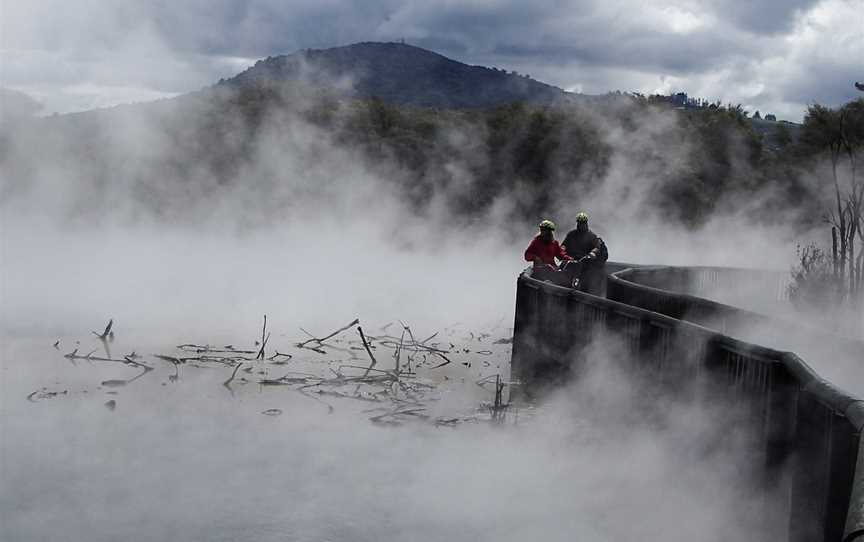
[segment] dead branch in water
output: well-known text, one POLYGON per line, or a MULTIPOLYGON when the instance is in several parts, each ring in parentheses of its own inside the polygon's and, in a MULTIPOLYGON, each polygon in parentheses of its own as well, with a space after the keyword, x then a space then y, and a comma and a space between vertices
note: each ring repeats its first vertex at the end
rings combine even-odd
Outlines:
POLYGON ((256 354, 258 350, 239 350, 235 349, 230 344, 221 348, 213 348, 208 345, 183 344, 176 346, 177 349, 185 351, 193 351, 198 354, 207 353, 224 353, 247 354, 256 354))
MULTIPOLYGON (((451 350, 445 350, 424 344, 420 342, 413 341, 411 344, 407 345, 408 349, 416 353, 421 352, 438 353, 442 353, 446 354, 451 353, 451 350)), ((381 336, 369 336, 368 339, 378 341, 379 345, 394 349, 398 348, 400 338, 398 337, 387 335, 381 336)))
MULTIPOLYGON (((490 412, 491 419, 493 423, 501 423, 504 419, 506 411, 510 408, 510 403, 504 403, 503 398, 503 391, 506 385, 513 383, 509 382, 502 381, 500 374, 496 374, 494 382, 495 390, 494 400, 492 404, 487 406, 490 412)), ((491 382, 492 375, 476 382, 476 384, 482 387, 483 385, 491 382)))
POLYGON ((78 349, 76 348, 71 352, 63 355, 63 357, 70 360, 77 360, 81 359, 91 361, 97 361, 121 363, 144 369, 148 371, 153 369, 153 368, 143 363, 136 361, 129 356, 119 359, 107 357, 93 356, 95 350, 92 351, 85 355, 78 354, 78 349))
POLYGON ((268 342, 271 335, 270 333, 267 333, 267 335, 263 342, 262 341, 261 347, 257 355, 256 356, 256 360, 263 360, 265 355, 265 349, 267 342, 268 342))
POLYGON ((444 360, 443 362, 435 366, 430 368, 432 370, 445 366, 451 363, 451 360, 442 353, 437 351, 433 352, 433 353, 440 357, 444 360))
MULTIPOLYGON (((438 369, 458 360, 452 356, 467 354, 491 355, 491 350, 474 351, 447 341, 435 341, 438 331, 419 341, 410 326, 399 320, 402 330, 398 336, 385 333, 392 323, 382 327, 380 336, 366 335, 358 318, 324 336, 317 337, 300 328, 309 337, 293 346, 325 355, 326 365, 320 365, 320 359, 283 353, 271 348, 271 355, 267 357, 266 349, 273 332, 268 329, 268 317, 264 314, 260 340, 255 341, 255 349, 243 350, 230 344, 223 346, 188 343, 178 345, 173 353, 153 354, 155 359, 167 362, 173 369, 167 380, 175 383, 179 378, 179 365, 203 369, 219 364, 230 368, 229 378, 220 384, 234 394, 233 383, 256 383, 262 387, 287 388, 323 403, 331 413, 334 407, 321 399, 327 396, 379 403, 377 411, 371 419, 373 423, 398 424, 413 419, 429 419, 438 425, 453 425, 467 421, 479 421, 491 414, 492 421, 500 420, 507 406, 503 399, 504 383, 496 376, 494 401, 481 403, 472 416, 454 416, 432 420, 426 411, 430 401, 440 400, 439 387, 449 376, 441 376, 442 383, 424 379, 417 371, 438 369), (270 377, 269 371, 294 359, 300 371, 307 367, 316 367, 308 373, 293 371, 276 378, 270 377), (378 367, 377 358, 386 349, 392 349, 394 367, 378 367), (356 326, 360 341, 350 337, 333 338, 356 326), (361 349, 368 355, 368 362, 358 353, 361 349)), ((80 355, 77 348, 64 356, 70 360, 105 361, 121 363, 140 368, 142 372, 127 380, 103 380, 102 386, 108 388, 124 386, 154 369, 136 360, 141 357, 134 353, 115 359, 109 353, 105 358, 95 355, 96 350, 80 355)), ((99 338, 110 337, 112 321, 103 333, 92 332, 99 338)), ((30 401, 41 398, 38 391, 27 397, 30 401)), ((481 341, 489 338, 490 334, 480 334, 481 341)))
POLYGON ((265 355, 265 349, 267 341, 269 340, 270 334, 267 334, 265 338, 267 322, 267 318, 266 313, 264 316, 262 332, 262 336, 260 344, 261 346, 256 356, 256 360, 263 360, 265 355))
POLYGON ((361 338, 363 345, 369 356, 371 360, 371 364, 368 368, 364 374, 364 377, 368 375, 369 371, 373 369, 377 363, 377 362, 372 352, 361 327, 358 324, 358 331, 361 338))
POLYGON ((275 354, 267 358, 267 360, 275 363, 276 364, 283 364, 294 357, 290 354, 281 353, 277 350, 275 354), (278 359, 284 357, 284 360, 278 359))
MULTIPOLYGON (((414 336, 410 326, 403 324, 404 330, 407 332, 414 350, 415 354, 418 352, 418 344, 414 336)), ((412 360, 413 362, 413 356, 409 354, 407 361, 407 372, 410 373, 412 372, 411 365, 412 360)))
POLYGON ((169 362, 175 365, 175 366, 186 362, 185 359, 178 358, 176 357, 158 354, 154 354, 153 356, 158 359, 169 362))
POLYGON ((104 330, 101 334, 95 331, 91 331, 94 335, 98 337, 99 339, 104 341, 110 338, 114 339, 113 338, 113 334, 111 330, 113 323, 113 319, 110 319, 107 325, 104 330))
POLYGON ((122 379, 110 380, 102 381, 101 385, 107 387, 122 387, 133 382, 148 373, 152 369, 144 369, 141 373, 132 378, 128 379, 122 379))
MULTIPOLYGON (((356 325, 359 325, 359 318, 355 318, 353 321, 322 338, 316 338, 301 328, 301 330, 313 337, 295 345, 299 348, 308 348, 307 344, 315 342, 320 346, 323 346, 323 343, 329 339, 351 328, 356 325)), ((315 350, 315 347, 309 349, 315 350)))
POLYGON ((223 381, 223 386, 230 390, 231 390, 230 384, 234 379, 238 371, 243 365, 243 363, 239 363, 234 369, 229 379, 227 379, 224 383, 223 381))
POLYGON ((299 376, 289 376, 294 373, 290 373, 275 379, 262 379, 258 381, 258 385, 269 386, 274 386, 295 384, 310 385, 316 385, 324 380, 322 378, 315 375, 306 375, 301 373, 295 373, 301 375, 299 376))
POLYGON ((405 328, 403 323, 403 330, 401 335, 399 344, 397 348, 394 353, 395 367, 395 371, 396 375, 399 375, 401 355, 404 344, 405 328))
POLYGON ((173 364, 178 365, 194 362, 209 363, 219 363, 224 365, 233 366, 238 362, 253 361, 256 359, 252 358, 240 356, 209 356, 205 355, 186 357, 177 357, 158 354, 153 354, 154 357, 173 364))
POLYGON ((345 364, 343 364, 338 367, 339 372, 337 372, 337 376, 345 376, 341 374, 341 369, 345 368, 349 368, 360 369, 367 372, 363 374, 368 374, 368 372, 373 371, 379 372, 385 374, 393 374, 393 372, 388 370, 380 369, 375 369, 372 367, 367 367, 345 364))

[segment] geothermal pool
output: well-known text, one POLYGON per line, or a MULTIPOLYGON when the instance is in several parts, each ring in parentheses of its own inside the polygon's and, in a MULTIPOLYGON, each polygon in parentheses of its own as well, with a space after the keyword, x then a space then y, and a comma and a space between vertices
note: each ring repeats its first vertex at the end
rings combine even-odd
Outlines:
MULTIPOLYGON (((145 340, 115 323, 116 339, 109 345, 114 358, 135 350, 140 362, 154 368, 135 380, 121 385, 143 371, 127 364, 64 358, 72 350, 104 356, 101 342, 84 328, 80 335, 59 337, 4 337, 2 355, 0 540, 258 540, 496 540, 539 539, 550 540, 620 540, 630 536, 645 540, 747 540, 753 533, 752 501, 745 490, 727 482, 734 473, 733 451, 709 454, 681 444, 698 421, 698 413, 682 406, 670 409, 663 427, 639 418, 640 407, 624 375, 598 367, 578 386, 559 391, 543 403, 510 409, 501 423, 491 423, 487 405, 494 400, 494 386, 476 384, 491 374, 506 374, 509 349, 506 326, 479 331, 445 326, 431 343, 450 351, 451 364, 434 370, 416 367, 417 379, 434 386, 423 389, 423 416, 404 415, 395 423, 380 423, 369 419, 395 406, 392 401, 356 400, 333 394, 302 393, 291 386, 266 386, 257 382, 287 374, 325 374, 353 354, 357 342, 346 332, 341 353, 305 352, 291 345, 300 337, 273 336, 270 349, 295 355, 284 363, 257 362, 251 372, 238 371, 229 389, 223 385, 233 372, 230 367, 193 361, 177 366, 151 353, 178 353, 174 346, 145 340)), ((378 346, 379 367, 393 367, 392 352, 378 346)), ((369 326, 369 335, 382 336, 381 326, 369 326)))

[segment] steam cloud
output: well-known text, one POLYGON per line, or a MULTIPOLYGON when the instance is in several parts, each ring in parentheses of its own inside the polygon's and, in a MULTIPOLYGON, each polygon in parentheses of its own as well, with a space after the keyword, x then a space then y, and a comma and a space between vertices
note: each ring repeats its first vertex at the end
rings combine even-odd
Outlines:
MULTIPOLYGON (((239 125, 229 137, 246 138, 250 159, 236 166, 230 182, 221 183, 203 174, 173 179, 165 162, 173 143, 163 136, 176 110, 167 102, 150 117, 133 108, 95 114, 90 120, 107 123, 98 151, 112 157, 110 174, 95 170, 63 134, 26 130, 12 142, 2 179, 2 316, 4 369, 14 366, 15 376, 3 376, 2 535, 13 539, 79 533, 92 540, 238 537, 357 540, 385 538, 427 540, 477 539, 618 540, 635 536, 648 540, 745 540, 759 530, 747 512, 754 498, 745 484, 729 483, 741 460, 735 448, 706 451, 699 431, 718 418, 661 397, 633 399, 637 388, 616 365, 615 345, 598 345, 598 364, 578 384, 558 393, 522 424, 498 431, 488 427, 378 429, 354 412, 329 416, 303 399, 278 398, 288 415, 272 420, 257 414, 275 400, 269 394, 247 395, 235 403, 216 393, 179 394, 150 385, 124 391, 114 413, 85 398, 33 408, 21 398, 59 369, 41 346, 56 336, 76 337, 111 315, 132 340, 159 347, 193 336, 228 343, 239 334, 251 335, 263 312, 281 329, 328 328, 357 316, 378 324, 398 318, 432 330, 457 322, 480 327, 513 316, 513 285, 532 224, 510 222, 512 202, 503 199, 467 227, 446 205, 461 176, 418 208, 405 205, 386 177, 401 175, 395 163, 373 163, 297 118, 276 116, 252 134, 239 125)), ((627 149, 653 149, 674 166, 677 153, 658 142, 658 134, 675 130, 674 121, 658 112, 627 134, 616 125, 603 126, 616 149, 610 174, 589 194, 562 192, 549 210, 564 226, 579 209, 593 213, 592 226, 607 239, 613 259, 657 263, 746 263, 783 269, 793 232, 744 223, 733 202, 699 231, 685 231, 643 206, 664 171, 642 171, 627 149), (775 240, 770 249, 750 241, 755 237, 775 240)), ((81 374, 64 366, 59 378, 76 384, 81 374)), ((445 135, 470 145, 473 134, 456 132, 445 135)), ((193 388, 208 389, 206 375, 193 388)))

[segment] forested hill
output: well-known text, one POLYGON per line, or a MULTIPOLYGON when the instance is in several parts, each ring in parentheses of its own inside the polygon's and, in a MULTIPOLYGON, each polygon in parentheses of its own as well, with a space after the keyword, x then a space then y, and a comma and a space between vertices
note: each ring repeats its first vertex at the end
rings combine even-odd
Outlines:
POLYGON ((469 223, 493 212, 513 224, 533 224, 539 216, 556 216, 578 204, 632 222, 649 213, 690 226, 705 224, 717 212, 733 212, 762 222, 820 216, 819 187, 810 180, 825 177, 812 168, 823 148, 789 133, 784 123, 763 123, 771 134, 759 132, 740 107, 719 106, 685 109, 647 97, 617 93, 591 99, 497 70, 463 65, 431 52, 401 44, 360 44, 353 46, 267 59, 235 77, 194 93, 160 101, 26 121, 0 132, 0 197, 16 193, 47 179, 57 181, 82 214, 121 199, 111 191, 133 194, 134 211, 183 220, 211 204, 234 199, 241 188, 258 190, 257 217, 280 212, 310 191, 328 189, 323 179, 364 176, 381 180, 376 187, 397 195, 420 214, 434 201, 458 219, 451 223, 469 223))
POLYGON ((252 67, 232 78, 220 81, 219 85, 240 88, 258 85, 262 83, 300 83, 312 87, 342 90, 344 96, 363 99, 375 97, 392 104, 448 109, 471 108, 487 108, 514 102, 541 104, 557 104, 574 102, 579 95, 565 92, 561 89, 506 70, 468 65, 424 49, 400 43, 382 43, 368 42, 341 47, 319 50, 308 49, 294 54, 271 57, 259 61, 252 67))

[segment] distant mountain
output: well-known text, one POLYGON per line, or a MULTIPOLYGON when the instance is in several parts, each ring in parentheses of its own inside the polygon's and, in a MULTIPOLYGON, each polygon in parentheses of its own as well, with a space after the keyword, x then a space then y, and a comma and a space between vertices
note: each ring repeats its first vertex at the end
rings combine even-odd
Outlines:
POLYGON ((801 209, 802 216, 819 216, 818 199, 808 179, 795 173, 810 151, 795 144, 795 127, 786 123, 749 119, 738 106, 679 107, 663 99, 616 92, 601 96, 575 94, 502 70, 469 66, 419 48, 393 43, 367 43, 264 59, 237 76, 196 92, 158 101, 23 121, 0 132, 0 197, 46 179, 62 178, 76 195, 73 212, 112 205, 118 194, 131 195, 136 207, 168 220, 190 221, 210 213, 210 204, 225 198, 245 197, 245 189, 261 190, 255 213, 263 221, 315 193, 326 200, 330 176, 355 178, 343 168, 356 162, 362 172, 382 181, 381 190, 393 190, 417 212, 426 212, 430 201, 440 202, 466 224, 489 214, 505 201, 513 223, 528 224, 540 216, 556 216, 575 194, 592 194, 612 176, 620 163, 630 164, 640 174, 614 181, 623 199, 630 193, 630 182, 646 195, 649 208, 690 227, 702 224, 718 209, 739 205, 743 195, 761 203, 748 207, 757 216, 790 216, 775 210, 801 209), (338 163, 330 171, 329 157, 338 163))
POLYGON ((232 78, 220 81, 217 86, 243 88, 265 83, 293 82, 308 86, 339 90, 349 98, 378 98, 392 104, 449 109, 464 109, 487 108, 518 101, 536 104, 552 104, 569 103, 579 99, 580 95, 566 92, 561 89, 506 70, 468 65, 421 48, 400 43, 369 42, 321 50, 308 49, 294 54, 271 57, 259 61, 252 67, 232 78))

